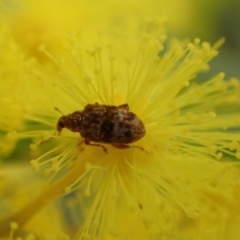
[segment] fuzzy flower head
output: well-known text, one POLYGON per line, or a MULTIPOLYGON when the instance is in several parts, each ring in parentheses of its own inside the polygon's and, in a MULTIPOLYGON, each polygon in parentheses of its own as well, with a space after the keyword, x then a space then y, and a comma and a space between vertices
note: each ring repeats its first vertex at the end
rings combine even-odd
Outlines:
MULTIPOLYGON (((165 44, 166 37, 163 18, 147 19, 143 24, 132 25, 125 29, 105 30, 96 34, 96 38, 90 37, 83 31, 68 39, 69 45, 67 49, 70 57, 62 59, 55 59, 42 44, 38 49, 44 53, 55 63, 55 67, 44 68, 32 62, 26 63, 30 76, 23 79, 31 91, 28 96, 24 95, 21 100, 28 110, 25 116, 27 122, 26 131, 16 134, 19 139, 32 138, 31 150, 36 151, 44 148, 45 153, 31 161, 33 168, 49 176, 50 190, 44 193, 44 199, 50 199, 60 194, 78 191, 82 200, 82 222, 79 227, 78 239, 127 239, 129 235, 143 239, 166 237, 177 238, 181 231, 177 226, 189 222, 197 222, 197 229, 208 234, 206 227, 214 229, 218 218, 208 221, 202 189, 218 188, 225 181, 221 178, 233 166, 222 162, 223 159, 240 159, 239 136, 238 132, 240 123, 239 112, 239 82, 235 79, 224 81, 224 72, 206 81, 196 81, 197 74, 208 69, 208 62, 219 53, 217 49, 221 42, 212 47, 209 43, 196 39, 192 42, 181 42, 174 40, 165 44), (64 128, 59 135, 55 134, 58 120, 63 115, 54 109, 58 108, 64 115, 83 110, 86 105, 95 103, 118 106, 127 103, 132 111, 143 121, 147 134, 133 145, 141 148, 116 149, 110 144, 101 143, 109 152, 105 153, 101 147, 85 145, 80 134, 64 128), (134 235, 131 223, 139 230, 138 235, 134 235), (26 100, 31 96, 31 102, 26 100)), ((26 224, 19 215, 12 219, 21 225, 26 224)))
POLYGON ((24 107, 19 100, 19 96, 23 94, 23 89, 20 90, 19 86, 23 84, 18 80, 25 77, 25 69, 24 56, 15 42, 11 34, 11 31, 8 25, 4 23, 4 22, 0 15, 0 44, 1 48, 0 65, 0 103, 1 107, 0 128, 0 155, 7 155, 14 149, 16 138, 15 133, 21 129, 22 125, 22 121, 24 117, 24 107))

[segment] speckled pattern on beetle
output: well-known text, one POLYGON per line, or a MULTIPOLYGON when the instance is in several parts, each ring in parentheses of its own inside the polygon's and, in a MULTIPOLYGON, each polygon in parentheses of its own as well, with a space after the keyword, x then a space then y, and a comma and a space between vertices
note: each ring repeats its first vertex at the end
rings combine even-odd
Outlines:
POLYGON ((108 150, 103 146, 104 145, 91 143, 91 142, 111 144, 115 147, 120 149, 132 147, 137 147, 143 150, 143 148, 136 146, 130 146, 126 144, 135 142, 140 139, 145 135, 145 128, 143 122, 133 113, 129 109, 128 104, 124 104, 117 106, 105 105, 101 105, 96 103, 86 105, 83 111, 76 111, 68 115, 61 117, 58 121, 57 126, 57 130, 59 135, 63 128, 67 128, 73 132, 79 132, 84 139, 85 144, 95 146, 102 147, 105 152, 108 150))

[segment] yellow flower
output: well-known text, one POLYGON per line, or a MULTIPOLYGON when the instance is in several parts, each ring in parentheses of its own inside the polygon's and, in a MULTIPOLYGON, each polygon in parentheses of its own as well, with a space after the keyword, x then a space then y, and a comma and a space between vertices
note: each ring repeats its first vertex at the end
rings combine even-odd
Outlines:
POLYGON ((16 130, 20 130, 22 127, 22 123, 24 112, 23 106, 20 102, 19 99, 24 92, 23 88, 21 88, 21 81, 18 79, 24 79, 25 73, 24 65, 25 67, 24 57, 18 46, 13 39, 11 35, 9 26, 1 22, 0 25, 0 44, 1 48, 0 65, 0 103, 1 107, 0 130, 0 154, 7 155, 11 152, 14 147, 16 139, 15 132, 16 130))
MULTIPOLYGON (((29 75, 24 78, 27 94, 22 94, 19 100, 25 108, 26 130, 16 134, 19 139, 32 139, 31 149, 37 156, 30 162, 34 168, 49 176, 48 186, 39 197, 23 209, 0 222, 0 227, 15 221, 22 229, 32 216, 54 197, 76 191, 81 197, 81 209, 77 211, 81 218, 78 235, 78 239, 129 239, 177 239, 192 239, 198 235, 200 240, 213 235, 217 239, 227 234, 223 231, 218 235, 223 225, 217 225, 216 219, 225 217, 227 223, 226 211, 215 210, 213 219, 208 218, 211 208, 211 203, 215 190, 224 196, 221 187, 226 184, 226 190, 230 192, 235 187, 234 182, 239 174, 232 161, 240 158, 239 137, 239 83, 237 79, 226 81, 223 72, 206 81, 198 81, 197 74, 209 68, 208 62, 219 53, 217 49, 222 41, 213 46, 196 38, 193 42, 181 42, 174 40, 165 43, 166 37, 163 18, 146 19, 142 24, 132 22, 127 28, 113 31, 105 29, 97 34, 94 41, 92 33, 85 32, 68 38, 69 44, 67 49, 69 55, 61 59, 54 58, 42 44, 38 49, 55 62, 55 66, 43 67, 34 62, 26 63, 29 75), (59 136, 55 134, 57 122, 61 115, 54 108, 60 109, 65 115, 84 108, 87 104, 94 103, 112 105, 129 104, 130 110, 137 114, 145 125, 147 135, 132 145, 144 148, 144 152, 137 148, 117 149, 110 145, 104 144, 108 151, 107 155, 100 147, 83 145, 81 135, 64 129, 59 136), (225 181, 224 176, 230 176, 225 181), (237 174, 231 176, 232 171, 237 174)), ((66 222, 65 229, 71 235, 76 234, 66 222)), ((2 228, 2 232, 9 230, 2 228)))
MULTIPOLYGON (((0 213, 1 211, 0 218, 5 215, 14 212, 28 204, 28 207, 35 198, 41 189, 43 184, 40 178, 36 176, 35 172, 33 172, 30 165, 26 165, 17 163, 18 164, 1 166, 0 177, 1 175, 0 190, 0 198, 1 200, 0 213), (28 184, 30 180, 32 184, 28 184)), ((53 234, 58 235, 61 231, 61 218, 56 204, 50 204, 40 212, 37 216, 32 218, 30 223, 25 225, 24 231, 29 235, 30 233, 37 236, 44 236, 48 234, 53 234), (49 223, 51 220, 51 226, 49 223)), ((22 232, 23 228, 17 223, 12 221, 5 224, 1 224, 1 231, 4 227, 8 230, 5 232, 6 236, 10 236, 10 229, 14 230, 13 231, 13 237, 22 236, 23 238, 22 232)), ((25 212, 22 218, 23 218, 28 214, 25 212)), ((2 237, 3 232, 0 231, 2 237)))
MULTIPOLYGON (((129 0, 122 2, 112 2, 105 0, 98 1, 80 0, 82 1, 74 0, 70 1, 60 0, 54 0, 50 1, 44 0, 27 0, 23 1, 19 0, 13 0, 8 3, 0 2, 0 17, 10 25, 13 36, 16 41, 28 57, 34 57, 42 64, 49 64, 48 58, 43 53, 38 51, 38 46, 42 44, 46 45, 48 51, 56 57, 65 55, 64 47, 66 36, 78 31, 83 27, 87 29, 100 28, 100 29, 106 25, 116 26, 123 25, 130 22, 133 16, 138 17, 143 15, 168 14, 171 18, 176 18, 180 12, 185 12, 189 5, 183 4, 175 0, 171 3, 167 2, 146 1, 139 2, 135 0, 129 0), (174 4, 177 8, 169 8, 174 4), (156 6, 153 8, 148 6, 156 6)), ((173 21, 173 25, 177 25, 176 28, 183 28, 188 14, 182 15, 177 21, 173 21)))
POLYGON ((80 24, 89 23, 89 16, 90 4, 81 4, 77 1, 71 1, 71 3, 66 1, 41 1, 37 0, 33 1, 20 1, 16 0, 7 5, 2 11, 2 15, 4 16, 4 20, 8 22, 11 27, 11 30, 14 38, 27 56, 30 57, 35 57, 39 62, 44 63, 48 62, 45 55, 38 51, 38 45, 45 43, 51 53, 58 56, 64 53, 63 47, 64 45, 66 35, 67 35, 78 30, 80 24), (4 15, 5 12, 9 13, 4 15))

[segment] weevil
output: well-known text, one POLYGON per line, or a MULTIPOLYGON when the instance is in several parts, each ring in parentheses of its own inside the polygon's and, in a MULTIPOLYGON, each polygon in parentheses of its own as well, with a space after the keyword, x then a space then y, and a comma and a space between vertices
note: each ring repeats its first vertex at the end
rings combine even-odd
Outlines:
POLYGON ((64 127, 73 132, 79 132, 84 141, 85 144, 88 145, 100 147, 107 153, 107 149, 100 143, 106 144, 110 144, 115 147, 121 149, 133 147, 139 148, 143 151, 143 148, 137 146, 133 146, 127 145, 137 141, 143 137, 146 133, 144 124, 137 115, 130 111, 128 104, 124 104, 117 106, 107 105, 103 105, 97 103, 86 105, 82 111, 76 111, 70 114, 60 117, 57 123, 57 131, 59 135, 64 127))

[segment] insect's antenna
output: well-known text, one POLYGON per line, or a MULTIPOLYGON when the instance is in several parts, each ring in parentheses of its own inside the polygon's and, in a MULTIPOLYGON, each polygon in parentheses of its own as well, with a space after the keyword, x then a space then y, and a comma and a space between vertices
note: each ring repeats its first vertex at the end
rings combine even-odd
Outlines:
POLYGON ((61 114, 64 115, 57 107, 54 107, 54 111, 55 110, 61 114))

